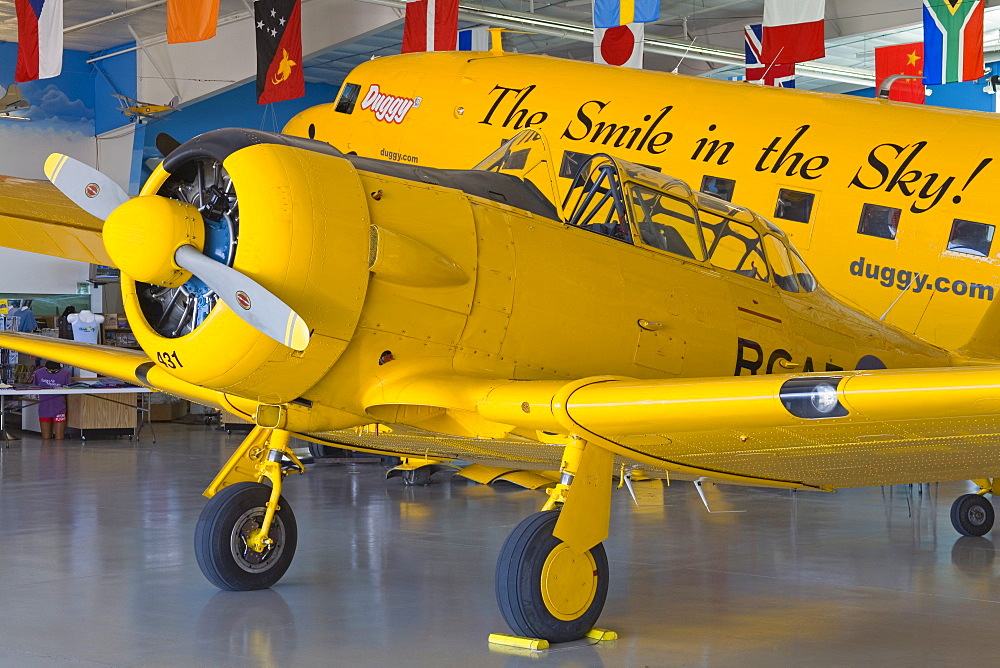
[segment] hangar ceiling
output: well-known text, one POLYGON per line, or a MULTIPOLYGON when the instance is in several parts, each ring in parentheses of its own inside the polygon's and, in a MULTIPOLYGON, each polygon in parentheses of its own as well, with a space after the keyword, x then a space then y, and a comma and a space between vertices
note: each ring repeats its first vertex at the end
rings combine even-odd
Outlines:
MULTIPOLYGON (((874 47, 917 40, 920 34, 898 28, 919 24, 921 17, 920 3, 915 0, 886 0, 875 4, 869 0, 826 0, 828 55, 821 63, 853 70, 862 76, 871 75, 874 47)), ((743 24, 761 20, 764 0, 661 0, 661 20, 646 27, 646 38, 721 49, 736 57, 743 49, 743 24)), ((65 0, 65 48, 93 52, 132 42, 129 26, 144 40, 161 40, 165 29, 165 0, 65 0)), ((310 55, 305 63, 306 80, 339 85, 352 67, 372 57, 398 53, 403 28, 399 20, 368 34, 359 35, 310 55)), ((493 12, 541 17, 571 24, 590 25, 591 0, 488 0, 460 4, 469 11, 461 13, 463 27, 486 23, 468 20, 474 13, 493 12)), ((505 37, 506 49, 523 53, 539 53, 585 60, 592 59, 592 46, 578 35, 512 34, 505 37)), ((704 60, 692 52, 679 65, 684 73, 735 77, 742 69, 704 60)), ((0 0, 0 41, 17 41, 14 0, 0 0)), ((220 24, 246 18, 250 7, 249 0, 220 0, 220 24)), ((646 52, 646 69, 673 70, 680 60, 676 55, 646 52)), ((799 87, 834 90, 855 87, 808 76, 800 72, 799 87)), ((987 49, 1000 47, 1000 19, 987 18, 987 49)), ((303 14, 308 21, 309 5, 329 0, 304 0, 303 14)), ((399 4, 399 0, 356 0, 360 3, 399 4)), ((987 6, 1000 5, 1000 0, 987 0, 987 6)))

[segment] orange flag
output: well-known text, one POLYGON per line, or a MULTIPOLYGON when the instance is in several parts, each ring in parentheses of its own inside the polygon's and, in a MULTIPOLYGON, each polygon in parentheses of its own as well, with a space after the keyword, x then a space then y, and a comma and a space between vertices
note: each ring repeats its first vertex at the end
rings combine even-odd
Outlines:
POLYGON ((167 43, 180 43, 201 41, 215 37, 218 18, 219 0, 167 0, 167 43))

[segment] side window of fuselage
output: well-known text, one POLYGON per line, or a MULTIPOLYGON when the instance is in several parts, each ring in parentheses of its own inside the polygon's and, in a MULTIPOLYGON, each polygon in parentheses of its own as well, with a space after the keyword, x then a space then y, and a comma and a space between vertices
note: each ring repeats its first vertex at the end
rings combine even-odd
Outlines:
POLYGON ((351 114, 354 110, 361 87, 359 84, 345 83, 335 107, 335 111, 340 113, 351 114))

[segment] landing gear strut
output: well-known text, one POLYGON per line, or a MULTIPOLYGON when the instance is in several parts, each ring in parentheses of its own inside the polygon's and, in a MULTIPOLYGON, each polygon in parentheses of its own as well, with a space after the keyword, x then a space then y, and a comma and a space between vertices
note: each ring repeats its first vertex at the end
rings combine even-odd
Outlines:
POLYGON ((283 497, 279 497, 279 506, 268 532, 269 544, 257 543, 267 510, 266 506, 271 494, 270 487, 254 482, 240 482, 226 488, 212 498, 204 508, 198 521, 195 534, 195 553, 200 568, 208 580, 221 589, 239 591, 255 590, 269 588, 281 578, 291 563, 297 544, 297 527, 291 508, 283 497))
POLYGON ((195 551, 199 566, 208 580, 223 590, 254 590, 269 588, 281 578, 291 563, 297 545, 297 526, 291 507, 281 495, 283 478, 289 474, 304 472, 304 468, 289 447, 289 433, 278 429, 265 429, 258 426, 254 428, 205 492, 210 499, 200 515, 195 532, 195 551), (262 484, 265 479, 271 486, 262 484))
POLYGON ((599 446, 574 438, 564 448, 560 483, 548 491, 550 498, 541 512, 531 515, 515 527, 502 546, 497 565, 495 583, 496 598, 502 615, 516 635, 556 642, 566 642, 588 636, 602 611, 607 597, 609 581, 609 566, 602 542, 608 535, 613 455, 599 446))

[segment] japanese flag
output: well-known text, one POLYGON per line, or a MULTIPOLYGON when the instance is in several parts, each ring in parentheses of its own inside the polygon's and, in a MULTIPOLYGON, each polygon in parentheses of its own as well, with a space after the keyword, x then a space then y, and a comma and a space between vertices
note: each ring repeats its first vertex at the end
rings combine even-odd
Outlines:
POLYGON ((605 29, 601 28, 594 28, 594 62, 599 63, 641 69, 643 64, 643 53, 644 23, 630 23, 625 25, 605 29))

